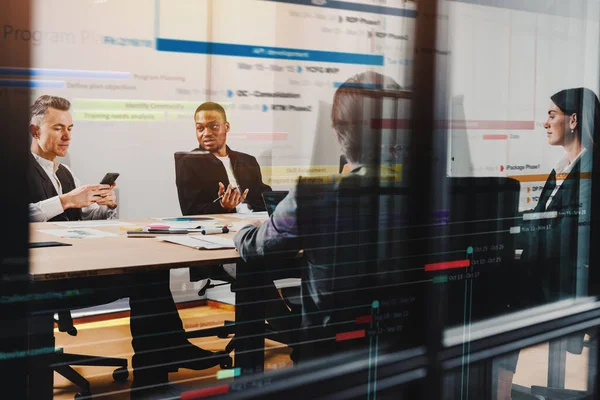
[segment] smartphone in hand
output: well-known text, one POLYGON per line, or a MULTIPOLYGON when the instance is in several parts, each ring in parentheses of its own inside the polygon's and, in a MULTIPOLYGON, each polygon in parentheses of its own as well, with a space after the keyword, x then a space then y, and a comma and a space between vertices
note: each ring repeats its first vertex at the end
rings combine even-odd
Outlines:
POLYGON ((120 174, 118 173, 107 173, 101 181, 100 184, 105 184, 111 186, 112 186, 120 174))

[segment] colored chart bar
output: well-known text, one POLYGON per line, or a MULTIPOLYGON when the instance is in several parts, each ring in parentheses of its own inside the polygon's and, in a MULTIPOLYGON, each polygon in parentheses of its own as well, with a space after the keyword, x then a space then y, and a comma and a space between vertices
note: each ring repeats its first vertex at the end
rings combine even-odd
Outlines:
POLYGON ((231 369, 219 370, 217 373, 217 379, 223 379, 236 377, 241 375, 241 368, 235 368, 231 369))
POLYGON ((0 67, 0 76, 25 77, 66 78, 76 78, 99 79, 118 79, 123 80, 130 79, 130 72, 106 71, 82 70, 52 69, 40 68, 22 68, 0 67))
POLYGON ((416 10, 375 5, 365 4, 354 2, 334 0, 323 1, 307 0, 264 0, 279 3, 286 3, 296 5, 300 5, 351 11, 394 16, 412 18, 416 18, 417 14, 416 10))
POLYGON ((216 395, 221 394, 229 393, 229 385, 219 385, 221 386, 216 386, 202 389, 185 392, 181 394, 181 400, 190 400, 212 396, 216 395))
POLYGON ((163 38, 156 38, 156 48, 158 51, 215 55, 258 58, 311 61, 336 63, 370 65, 383 66, 384 61, 383 56, 379 55, 325 51, 305 49, 286 48, 225 43, 183 40, 163 38))
POLYGON ((361 316, 356 318, 356 323, 359 324, 364 324, 372 322, 372 316, 370 315, 364 315, 366 316, 361 316))
MULTIPOLYGON (((534 130, 534 121, 509 121, 487 120, 440 120, 435 122, 435 129, 442 129, 477 130, 534 130)), ((373 119, 370 126, 375 129, 407 129, 410 125, 410 119, 400 118, 398 119, 373 119)), ((484 135, 484 140, 501 140, 508 139, 508 135, 504 134, 488 134, 484 135)))
POLYGON ((483 136, 483 140, 506 140, 508 139, 508 135, 504 134, 484 134, 483 136))
POLYGON ((500 120, 449 120, 445 121, 436 121, 436 128, 457 129, 468 129, 479 130, 483 129, 490 130, 533 130, 535 127, 535 121, 522 121, 500 120))
POLYGON ((336 341, 342 341, 355 339, 365 337, 366 333, 365 330, 360 330, 356 331, 347 332, 336 334, 336 341))
POLYGON ((556 211, 548 211, 544 212, 536 212, 530 213, 532 212, 524 213, 523 216, 523 220, 526 221, 532 220, 549 219, 554 219, 558 217, 558 212, 556 211))
POLYGON ((364 83, 366 84, 353 83, 337 82, 333 82, 333 86, 334 88, 338 88, 342 86, 342 85, 346 85, 343 87, 350 89, 350 88, 357 89, 364 89, 379 90, 383 90, 383 86, 378 84, 364 83))
POLYGON ((65 88, 65 82, 61 81, 56 81, 34 80, 0 80, 0 87, 17 88, 65 88))
POLYGON ((458 268, 462 268, 470 266, 470 262, 469 258, 464 260, 461 260, 444 262, 428 264, 425 265, 425 271, 427 272, 434 271, 438 271, 458 268))

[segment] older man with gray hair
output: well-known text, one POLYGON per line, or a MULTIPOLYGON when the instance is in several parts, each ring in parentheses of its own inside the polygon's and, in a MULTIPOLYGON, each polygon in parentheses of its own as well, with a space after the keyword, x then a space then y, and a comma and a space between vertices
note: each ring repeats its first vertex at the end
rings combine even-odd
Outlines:
POLYGON ((65 157, 70 144, 73 126, 73 121, 70 111, 70 102, 63 98, 54 96, 44 95, 38 98, 31 107, 30 133, 32 138, 31 142, 30 171, 28 177, 29 183, 29 207, 30 221, 35 222, 70 220, 110 219, 115 217, 117 204, 116 196, 113 190, 114 186, 97 184, 91 185, 82 185, 69 167, 57 161, 56 157, 65 157))

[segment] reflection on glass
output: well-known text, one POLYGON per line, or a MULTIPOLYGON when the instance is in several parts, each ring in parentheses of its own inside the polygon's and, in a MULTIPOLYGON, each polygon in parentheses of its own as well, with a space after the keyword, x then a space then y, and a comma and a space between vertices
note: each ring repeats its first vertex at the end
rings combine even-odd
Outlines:
MULTIPOLYGON (((335 393, 371 399, 394 393, 393 375, 415 374, 406 380, 436 379, 436 371, 452 369, 444 378, 445 399, 583 396, 592 393, 597 361, 595 328, 519 349, 499 350, 484 359, 471 349, 483 325, 504 334, 537 307, 561 306, 564 312, 596 295, 589 281, 592 273, 592 180, 598 164, 597 145, 600 123, 598 39, 600 35, 597 0, 543 4, 511 1, 297 0, 135 0, 125 1, 31 0, 30 18, 0 16, 3 28, 0 51, 14 56, 9 64, 0 66, 0 96, 57 96, 73 104, 56 159, 74 170, 82 183, 94 183, 108 171, 119 171, 118 196, 111 194, 109 215, 123 221, 121 228, 145 229, 155 220, 164 229, 204 226, 229 230, 237 252, 189 253, 173 262, 174 248, 134 267, 170 271, 170 286, 174 303, 201 301, 192 311, 180 312, 181 326, 171 329, 187 345, 183 332, 218 326, 220 330, 190 338, 195 346, 234 355, 234 368, 211 368, 185 375, 175 366, 160 369, 160 381, 187 383, 188 390, 216 386, 225 393, 249 390, 239 379, 265 372, 265 380, 247 385, 277 387, 276 373, 309 367, 326 375, 327 368, 336 369, 334 380, 353 384, 337 387, 335 393), (414 65, 435 67, 431 99, 433 132, 415 130, 426 110, 413 108, 428 94, 416 91, 426 71, 414 65), (346 363, 365 366, 344 377, 344 366, 329 363, 348 353, 356 357, 346 363), (447 367, 437 355, 460 347, 457 366, 447 367), (265 363, 258 357, 261 335, 266 337, 265 363), (426 211, 414 222, 416 197, 426 211), (423 45, 427 32, 436 32, 434 45, 423 45), (431 147, 419 147, 420 139, 431 137, 431 147), (442 332, 455 332, 450 341, 442 332)), ((114 228, 113 239, 124 239, 105 252, 127 255, 122 268, 134 266, 142 252, 139 241, 114 228)), ((93 304, 92 315, 110 315, 131 308, 127 300, 116 305, 93 304)), ((55 178, 49 164, 48 190, 75 189, 55 178)), ((29 133, 36 144, 36 120, 54 116, 34 109, 29 133)), ((133 350, 120 339, 106 339, 131 361, 133 350)), ((47 204, 39 205, 31 221, 49 221, 47 204)), ((155 363, 162 365, 175 352, 158 332, 165 356, 155 363)), ((72 304, 55 310, 68 322, 72 304)), ((54 143, 39 143, 38 151, 45 154, 54 143)), ((63 205, 54 202, 53 216, 62 215, 63 205)), ((66 293, 72 288, 50 287, 49 292, 66 293)), ((83 218, 76 212, 66 212, 68 221, 83 218)), ((69 347, 71 339, 58 336, 56 342, 69 347)), ((9 0, 11 10, 21 7, 19 0, 9 0)), ((93 265, 84 254, 80 265, 93 265)), ((52 197, 45 193, 32 203, 52 197)), ((107 200, 87 199, 101 205, 107 200)), ((103 265, 102 273, 116 265, 103 265)))

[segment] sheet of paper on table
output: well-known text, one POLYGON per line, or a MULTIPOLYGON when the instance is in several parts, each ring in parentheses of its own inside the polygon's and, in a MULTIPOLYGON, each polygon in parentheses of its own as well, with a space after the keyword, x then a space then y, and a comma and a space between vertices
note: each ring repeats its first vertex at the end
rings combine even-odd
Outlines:
POLYGON ((132 223, 116 220, 90 220, 88 221, 66 221, 54 222, 55 225, 60 226, 66 228, 89 228, 98 227, 121 226, 128 226, 133 225, 132 223))
POLYGON ((175 236, 163 236, 155 239, 157 240, 169 242, 193 248, 200 250, 203 249, 209 250, 235 248, 234 244, 232 239, 216 235, 209 235, 211 236, 203 235, 199 236, 195 235, 194 236, 190 235, 184 236, 177 235, 175 236))
POLYGON ((263 212, 242 213, 244 214, 237 213, 231 214, 228 216, 242 220, 249 220, 264 219, 268 218, 268 214, 266 211, 263 212))
POLYGON ((90 228, 74 228, 72 229, 54 229, 38 230, 38 232, 46 233, 55 236, 63 238, 80 239, 87 239, 109 237, 120 236, 116 234, 99 230, 90 228))

